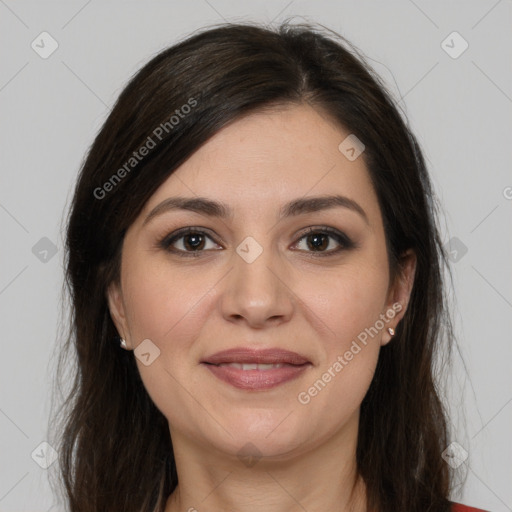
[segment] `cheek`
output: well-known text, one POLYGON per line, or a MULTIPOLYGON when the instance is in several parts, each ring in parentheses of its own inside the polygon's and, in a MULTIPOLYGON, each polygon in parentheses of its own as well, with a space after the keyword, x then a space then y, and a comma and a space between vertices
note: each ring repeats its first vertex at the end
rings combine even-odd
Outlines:
POLYGON ((333 431, 346 422, 359 407, 372 381, 379 355, 382 329, 376 333, 372 330, 381 313, 384 302, 387 283, 377 273, 363 272, 340 273, 329 281, 329 290, 316 295, 310 292, 310 299, 308 303, 314 313, 311 317, 318 317, 327 327, 322 330, 326 335, 319 336, 322 345, 321 358, 317 369, 296 397, 300 410, 307 414, 315 428, 333 431), (325 411, 329 411, 329 420, 325 420, 325 411), (323 418, 324 425, 319 421, 310 418, 323 418))
POLYGON ((316 280, 306 283, 298 284, 301 289, 298 293, 299 297, 304 297, 304 302, 323 326, 322 330, 329 350, 341 350, 367 328, 374 325, 379 318, 386 300, 387 284, 386 273, 379 268, 366 265, 349 268, 322 279, 320 283, 316 280))
POLYGON ((309 400, 312 404, 310 408, 320 411, 325 407, 333 411, 333 424, 341 424, 345 417, 356 409, 362 401, 373 378, 380 350, 380 339, 383 331, 380 317, 385 303, 388 282, 385 267, 374 262, 360 262, 362 264, 341 270, 319 283, 316 279, 301 288, 300 294, 311 313, 310 318, 316 319, 318 337, 322 345, 322 355, 317 369, 299 401, 302 405, 309 400))
MULTIPOLYGON (((123 289, 126 299, 126 314, 129 319, 130 331, 135 347, 145 339, 149 339, 161 352, 150 365, 146 366, 137 357, 136 362, 146 389, 154 402, 166 417, 179 421, 175 416, 177 410, 188 410, 195 407, 194 402, 183 388, 185 382, 187 388, 191 386, 191 378, 196 362, 189 357, 200 335, 201 329, 205 321, 205 309, 211 306, 210 290, 213 284, 200 273, 189 273, 172 270, 169 265, 150 262, 142 258, 138 261, 134 259, 126 265, 123 289), (172 402, 168 396, 173 396, 172 402)), ((201 414, 199 409, 195 414, 201 414)))
MULTIPOLYGON (((197 324, 194 320, 204 306, 211 284, 197 273, 173 272, 166 265, 150 264, 143 260, 130 262, 126 267, 125 272, 126 278, 123 284, 123 289, 126 299, 126 314, 130 321, 130 330, 135 339, 136 344, 147 337, 162 348, 170 341, 175 341, 178 336, 180 340, 191 343, 195 337, 195 332, 197 324)), ((172 344, 177 347, 177 343, 172 344)))

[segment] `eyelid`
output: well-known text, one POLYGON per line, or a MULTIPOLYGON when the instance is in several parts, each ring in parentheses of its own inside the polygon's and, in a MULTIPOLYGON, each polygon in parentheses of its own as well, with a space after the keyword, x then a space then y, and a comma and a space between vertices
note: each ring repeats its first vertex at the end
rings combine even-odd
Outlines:
POLYGON ((317 256, 324 256, 337 254, 342 251, 357 248, 359 245, 355 242, 343 232, 335 228, 328 226, 311 226, 302 231, 294 245, 295 246, 303 239, 309 235, 315 233, 325 234, 336 240, 340 247, 336 249, 327 251, 305 251, 317 256))
MULTIPOLYGON (((354 242, 343 232, 335 228, 328 226, 310 226, 301 231, 292 247, 296 246, 301 241, 310 234, 316 233, 325 234, 334 239, 340 246, 336 249, 332 249, 328 251, 299 251, 309 253, 315 257, 320 257, 338 254, 343 251, 358 247, 358 244, 354 242)), ((208 228, 196 226, 188 226, 178 229, 168 234, 158 240, 158 247, 178 255, 188 257, 195 257, 199 256, 203 253, 211 252, 211 250, 185 251, 172 247, 173 243, 191 233, 203 235, 207 237, 216 244, 222 246, 208 228)))
POLYGON ((216 244, 221 245, 211 233, 211 231, 207 228, 195 226, 185 226, 187 227, 180 228, 160 238, 157 243, 158 247, 175 254, 187 256, 197 256, 204 252, 210 252, 205 250, 197 251, 185 251, 172 247, 172 244, 178 240, 189 234, 194 233, 200 234, 206 236, 216 244))

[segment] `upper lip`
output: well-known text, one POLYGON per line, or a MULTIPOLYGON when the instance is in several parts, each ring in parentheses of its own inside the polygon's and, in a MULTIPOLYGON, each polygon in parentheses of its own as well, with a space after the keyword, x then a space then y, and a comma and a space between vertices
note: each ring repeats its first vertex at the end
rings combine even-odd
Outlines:
POLYGON ((265 364, 285 364, 300 365, 311 362, 309 360, 297 353, 282 349, 275 348, 261 349, 240 347, 221 351, 205 358, 200 362, 216 365, 223 363, 242 363, 265 364))

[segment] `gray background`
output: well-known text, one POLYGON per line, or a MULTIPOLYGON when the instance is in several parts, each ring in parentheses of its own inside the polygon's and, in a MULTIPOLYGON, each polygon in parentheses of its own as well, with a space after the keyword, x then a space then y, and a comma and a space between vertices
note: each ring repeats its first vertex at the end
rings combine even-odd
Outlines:
POLYGON ((231 0, 149 1, 26 1, 0 0, 0 33, 3 56, 0 73, 1 147, 0 223, 3 243, 0 253, 0 311, 2 324, 0 371, 0 511, 62 511, 47 482, 48 472, 35 462, 37 455, 48 461, 48 449, 39 445, 49 439, 46 427, 50 411, 55 346, 59 331, 63 261, 62 220, 82 158, 127 79, 155 53, 203 26, 219 21, 278 21, 293 15, 324 24, 345 36, 363 51, 404 107, 412 127, 422 144, 443 209, 443 239, 451 245, 455 282, 453 311, 460 348, 455 354, 455 372, 446 387, 449 396, 453 437, 470 454, 460 467, 469 473, 465 488, 453 496, 456 500, 496 512, 512 511, 512 378, 511 374, 512 252, 512 175, 510 167, 512 96, 512 4, 511 0, 453 1, 324 1, 279 0, 236 2, 231 0), (58 49, 45 60, 31 47, 32 41, 40 53, 52 48, 44 30, 58 42, 58 49), (448 36, 456 30, 470 46, 454 59, 463 47, 463 40, 448 36))

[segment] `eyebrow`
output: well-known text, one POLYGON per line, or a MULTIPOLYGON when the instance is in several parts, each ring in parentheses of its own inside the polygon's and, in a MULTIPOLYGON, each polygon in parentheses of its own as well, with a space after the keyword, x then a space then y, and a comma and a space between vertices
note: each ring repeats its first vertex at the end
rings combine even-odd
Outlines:
MULTIPOLYGON (((303 214, 311 213, 338 207, 342 207, 358 213, 363 219, 367 225, 370 225, 367 214, 361 206, 355 201, 345 196, 339 195, 322 195, 324 196, 307 197, 294 200, 283 206, 280 211, 279 218, 282 219, 303 214)), ((232 219, 234 214, 232 209, 226 204, 202 197, 189 198, 185 197, 170 197, 157 205, 146 217, 143 223, 144 226, 155 217, 172 210, 186 210, 209 216, 216 217, 223 219, 232 219)))

